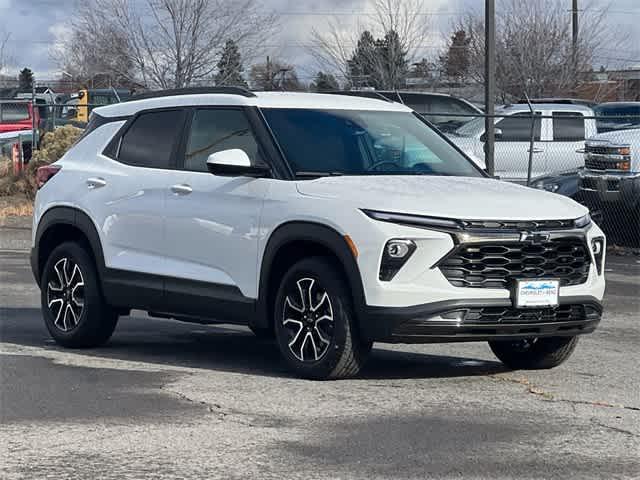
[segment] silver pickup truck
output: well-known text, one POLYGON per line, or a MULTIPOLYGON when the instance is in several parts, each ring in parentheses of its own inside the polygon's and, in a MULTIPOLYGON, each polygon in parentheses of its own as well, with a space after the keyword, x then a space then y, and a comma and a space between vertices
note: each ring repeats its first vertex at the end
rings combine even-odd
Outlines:
POLYGON ((579 183, 580 195, 591 209, 595 211, 602 211, 604 215, 614 215, 625 218, 624 222, 618 222, 630 231, 636 243, 640 238, 640 128, 606 132, 596 135, 588 139, 585 143, 585 168, 579 172, 579 183))

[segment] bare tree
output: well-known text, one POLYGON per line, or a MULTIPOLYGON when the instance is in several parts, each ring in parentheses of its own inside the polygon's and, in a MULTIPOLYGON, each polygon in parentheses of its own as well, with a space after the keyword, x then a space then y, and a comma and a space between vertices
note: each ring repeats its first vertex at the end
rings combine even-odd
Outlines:
POLYGON ((0 31, 0 72, 1 74, 9 61, 8 51, 7 50, 7 45, 9 41, 10 37, 10 32, 0 31))
POLYGON ((310 52, 321 69, 336 73, 348 79, 354 80, 354 53, 358 63, 366 63, 369 71, 363 76, 372 77, 370 83, 381 88, 396 88, 406 70, 404 63, 409 64, 419 59, 430 33, 430 19, 425 15, 427 2, 423 0, 370 0, 367 5, 368 13, 361 16, 356 25, 347 25, 338 17, 330 18, 322 30, 312 29, 310 52), (362 41, 367 39, 368 33, 381 39, 374 42, 381 48, 366 48, 362 41))
POLYGON ((85 32, 91 35, 102 32, 107 39, 120 39, 120 44, 110 52, 114 60, 112 67, 129 66, 137 79, 149 87, 178 88, 213 80, 218 60, 227 40, 232 40, 238 44, 245 59, 253 57, 262 51, 263 40, 273 32, 276 26, 276 15, 263 12, 256 0, 85 0, 87 5, 81 12, 82 21, 73 26, 74 33, 79 37, 85 32))
POLYGON ((122 85, 135 84, 136 71, 134 63, 129 53, 129 40, 126 34, 115 25, 104 17, 103 12, 95 8, 93 2, 78 3, 77 12, 71 21, 71 32, 67 37, 60 40, 50 51, 50 55, 60 68, 72 76, 73 80, 81 84, 102 87, 114 85, 122 85))
MULTIPOLYGON (((606 23, 607 9, 584 6, 580 13, 580 29, 577 44, 573 46, 571 31, 571 18, 562 4, 553 0, 501 0, 496 9, 496 82, 503 95, 503 101, 509 96, 521 97, 525 91, 531 96, 550 96, 571 94, 584 77, 584 73, 590 71, 595 60, 601 53, 604 46, 608 48, 621 48, 628 42, 628 36, 619 31, 613 32, 606 23)), ((453 31, 465 31, 468 43, 465 47, 469 55, 469 75, 479 82, 484 81, 484 19, 480 12, 466 14, 453 25, 453 31)))

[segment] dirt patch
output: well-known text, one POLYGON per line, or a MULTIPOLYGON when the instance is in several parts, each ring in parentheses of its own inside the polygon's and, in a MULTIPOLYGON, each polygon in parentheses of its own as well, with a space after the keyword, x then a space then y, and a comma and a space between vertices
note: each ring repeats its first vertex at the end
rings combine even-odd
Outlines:
POLYGON ((8 218, 13 216, 22 217, 30 217, 33 213, 33 202, 27 198, 24 194, 14 194, 16 195, 4 196, 0 196, 0 226, 4 224, 8 218))

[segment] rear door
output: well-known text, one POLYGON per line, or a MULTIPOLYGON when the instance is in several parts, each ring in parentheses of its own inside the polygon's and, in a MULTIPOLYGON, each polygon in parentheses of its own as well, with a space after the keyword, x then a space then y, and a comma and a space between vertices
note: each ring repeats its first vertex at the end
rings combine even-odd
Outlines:
POLYGON ((553 134, 552 141, 546 143, 545 149, 546 169, 548 173, 559 172, 578 169, 584 165, 584 153, 581 153, 584 148, 584 144, 586 136, 585 129, 585 120, 582 112, 576 111, 554 111, 552 114, 552 130, 553 134))
MULTIPOLYGON (((494 128, 501 130, 502 134, 495 139, 495 174, 506 180, 526 180, 528 170, 532 118, 530 112, 518 112, 497 121, 494 128)), ((542 175, 545 169, 544 145, 541 141, 542 123, 541 119, 535 119, 534 140, 532 166, 532 177, 542 175)))
POLYGON ((185 112, 179 108, 144 112, 136 116, 125 126, 126 130, 109 145, 101 161, 97 163, 95 168, 85 171, 84 186, 91 216, 101 231, 106 266, 130 274, 134 273, 162 275, 168 274, 163 252, 166 192, 172 183, 175 175, 175 157, 184 124, 185 112))

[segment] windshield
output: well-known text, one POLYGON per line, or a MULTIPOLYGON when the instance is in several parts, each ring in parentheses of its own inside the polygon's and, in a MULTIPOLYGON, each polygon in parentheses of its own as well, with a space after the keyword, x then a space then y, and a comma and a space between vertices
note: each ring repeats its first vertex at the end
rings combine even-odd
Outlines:
POLYGON ((294 172, 299 176, 330 175, 422 175, 482 176, 481 172, 467 159, 430 127, 410 112, 291 109, 266 108, 263 112, 294 172))
POLYGON ((596 119, 597 129, 599 133, 617 130, 636 128, 640 125, 640 103, 631 105, 605 105, 595 106, 594 111, 596 116, 611 117, 622 117, 620 118, 600 118, 596 119))
POLYGON ((453 132, 455 135, 463 137, 473 137, 479 134, 484 131, 485 123, 485 117, 476 117, 469 121, 453 132))

